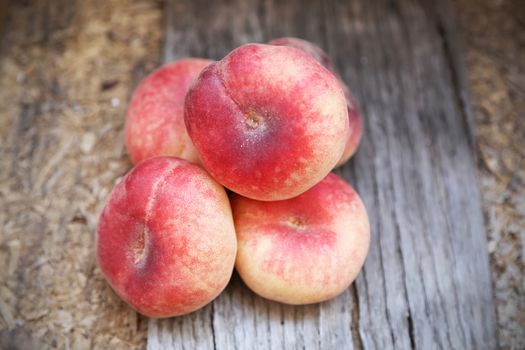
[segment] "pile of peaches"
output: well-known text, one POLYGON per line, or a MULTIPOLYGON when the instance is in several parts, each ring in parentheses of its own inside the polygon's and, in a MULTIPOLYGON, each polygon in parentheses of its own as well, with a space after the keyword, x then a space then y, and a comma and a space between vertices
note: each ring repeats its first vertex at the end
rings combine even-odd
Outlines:
POLYGON ((234 267, 247 286, 263 298, 294 305, 321 302, 337 296, 351 284, 363 265, 369 247, 370 231, 366 209, 354 189, 330 171, 347 161, 357 148, 362 134, 361 119, 356 103, 326 54, 317 46, 301 39, 281 38, 265 44, 246 44, 235 49, 220 61, 192 58, 179 60, 161 67, 145 78, 134 91, 128 110, 125 129, 125 140, 128 153, 135 167, 121 179, 112 192, 101 215, 97 230, 97 255, 101 271, 115 292, 138 312, 151 317, 169 317, 190 313, 209 303, 223 291, 231 277, 234 267))

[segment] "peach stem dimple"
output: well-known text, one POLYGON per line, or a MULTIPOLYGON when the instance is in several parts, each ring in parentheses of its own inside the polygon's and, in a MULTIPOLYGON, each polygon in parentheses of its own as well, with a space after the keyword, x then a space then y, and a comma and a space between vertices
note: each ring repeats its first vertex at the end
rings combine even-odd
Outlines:
POLYGON ((245 122, 249 129, 255 129, 260 128, 264 126, 264 122, 263 117, 256 113, 252 110, 248 110, 246 113, 246 117, 245 122))
POLYGON ((305 224, 303 220, 302 220, 298 217, 290 217, 287 221, 288 225, 292 227, 299 228, 303 228, 305 224))
POLYGON ((135 265, 143 265, 147 254, 147 245, 149 237, 149 232, 146 226, 144 226, 143 230, 140 232, 136 242, 133 248, 134 257, 134 261, 135 265))

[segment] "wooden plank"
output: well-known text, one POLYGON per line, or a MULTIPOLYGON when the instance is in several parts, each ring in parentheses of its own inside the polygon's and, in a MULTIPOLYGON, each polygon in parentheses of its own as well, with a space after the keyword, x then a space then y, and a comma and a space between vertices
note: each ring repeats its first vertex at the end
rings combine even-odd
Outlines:
POLYGON ((326 303, 301 307, 293 307, 266 301, 249 291, 235 275, 226 291, 212 304, 194 314, 174 319, 149 321, 148 348, 281 349, 299 348, 318 349, 404 349, 408 348, 427 349, 490 349, 495 347, 495 322, 483 223, 471 141, 471 125, 463 78, 461 54, 447 5, 436 5, 431 1, 297 1, 206 1, 170 0, 167 9, 166 60, 187 56, 202 56, 219 59, 240 44, 252 41, 263 41, 280 36, 298 36, 317 43, 330 53, 360 102, 365 118, 365 138, 354 160, 338 171, 357 188, 367 206, 371 220, 372 238, 370 253, 363 271, 353 286, 339 297, 326 303))

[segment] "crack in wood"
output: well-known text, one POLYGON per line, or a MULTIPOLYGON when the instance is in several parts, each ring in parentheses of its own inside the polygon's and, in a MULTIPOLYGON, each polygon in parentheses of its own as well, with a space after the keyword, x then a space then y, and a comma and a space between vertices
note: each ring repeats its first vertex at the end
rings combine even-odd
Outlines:
POLYGON ((215 350, 217 350, 216 337, 215 333, 214 318, 214 314, 215 312, 213 302, 211 305, 210 320, 211 334, 212 332, 213 348, 215 350))
POLYGON ((351 330, 352 338, 355 350, 362 350, 363 346, 361 338, 359 332, 359 321, 360 323, 359 316, 360 312, 359 307, 359 298, 356 286, 356 282, 354 282, 350 288, 352 293, 353 301, 351 324, 351 330))
MULTIPOLYGON (((475 128, 473 124, 473 117, 471 116, 470 109, 465 101, 466 96, 465 95, 467 90, 457 66, 459 64, 463 64, 463 62, 458 62, 458 53, 454 54, 450 40, 451 40, 445 25, 443 22, 442 14, 438 13, 435 17, 435 27, 440 38, 446 63, 449 70, 451 84, 454 90, 454 96, 460 113, 464 124, 464 128, 467 132, 467 141, 472 150, 474 150, 474 136, 475 128)), ((477 152, 472 152, 475 157, 477 152)))
POLYGON ((407 317, 408 329, 409 333, 409 337, 410 341, 411 349, 416 349, 416 345, 414 333, 414 327, 412 317, 410 313, 409 314, 407 317))

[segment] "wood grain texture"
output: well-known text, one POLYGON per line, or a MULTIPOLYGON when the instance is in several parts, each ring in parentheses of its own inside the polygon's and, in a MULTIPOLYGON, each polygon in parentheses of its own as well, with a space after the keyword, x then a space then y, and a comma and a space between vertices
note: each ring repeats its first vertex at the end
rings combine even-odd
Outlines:
POLYGON ((282 305, 265 300, 250 292, 235 274, 226 291, 209 306, 191 315, 167 320, 150 320, 147 348, 273 349, 491 349, 496 346, 494 313, 484 231, 472 144, 472 121, 464 82, 462 57, 448 8, 431 1, 298 1, 206 1, 170 0, 167 7, 166 61, 187 56, 201 56, 219 59, 237 46, 247 42, 262 42, 278 36, 297 36, 315 42, 326 50, 335 61, 360 103, 365 119, 365 136, 357 155, 338 172, 357 188, 367 207, 371 219, 372 243, 364 269, 353 286, 339 297, 323 304, 298 307, 282 305))

